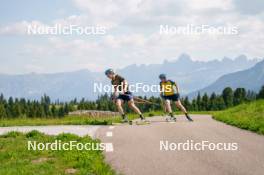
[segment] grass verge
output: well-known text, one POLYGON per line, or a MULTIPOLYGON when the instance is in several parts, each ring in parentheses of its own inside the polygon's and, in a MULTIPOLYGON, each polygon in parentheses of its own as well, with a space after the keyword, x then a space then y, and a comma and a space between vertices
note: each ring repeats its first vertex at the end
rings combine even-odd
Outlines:
POLYGON ((264 135, 264 100, 258 100, 258 101, 242 104, 232 108, 222 111, 218 112, 214 112, 213 117, 215 119, 237 127, 255 132, 264 135))
POLYGON ((0 125, 1 127, 12 126, 29 126, 48 125, 109 125, 113 123, 111 122, 117 122, 121 119, 117 116, 118 117, 99 118, 95 118, 87 116, 66 116, 62 118, 26 118, 6 119, 1 119, 0 121, 0 125))
POLYGON ((73 174, 84 175, 88 175, 92 174, 99 175, 111 175, 115 173, 108 164, 104 163, 104 157, 101 151, 93 151, 82 150, 80 151, 76 149, 66 151, 66 150, 55 151, 49 150, 39 151, 41 150, 34 151, 27 148, 28 141, 33 141, 45 143, 50 143, 56 140, 61 140, 63 144, 65 142, 75 141, 83 143, 99 143, 99 141, 91 139, 89 136, 81 137, 71 134, 61 134, 57 136, 51 136, 45 135, 37 131, 32 131, 26 134, 21 133, 13 131, 1 136, 0 137, 0 174, 11 175, 36 175, 34 174, 43 175, 73 174))
MULTIPOLYGON (((105 117, 96 118, 94 117, 90 117, 86 115, 80 116, 76 115, 76 116, 72 115, 70 116, 66 116, 62 118, 25 118, 5 119, 1 119, 0 122, 0 127, 17 126, 29 126, 50 125, 110 125, 113 123, 119 123, 121 122, 121 118, 120 116, 110 117, 105 118, 105 117)), ((148 117, 159 116, 163 116, 165 112, 161 111, 154 111, 150 112, 144 113, 144 116, 148 117)), ((131 113, 132 114, 128 114, 128 118, 131 120, 135 119, 139 117, 137 114, 131 113)), ((191 112, 191 114, 211 114, 214 112, 203 111, 201 112, 191 112)), ((178 111, 174 114, 182 114, 182 113, 178 111)))

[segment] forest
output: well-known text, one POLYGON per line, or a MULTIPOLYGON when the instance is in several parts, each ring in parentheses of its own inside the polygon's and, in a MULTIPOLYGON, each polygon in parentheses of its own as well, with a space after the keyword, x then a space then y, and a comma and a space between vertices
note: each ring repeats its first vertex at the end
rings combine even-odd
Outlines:
MULTIPOLYGON (((115 104, 113 103, 109 94, 105 94, 98 97, 96 101, 91 101, 84 98, 80 100, 74 99, 68 102, 62 102, 58 100, 53 101, 45 93, 40 100, 30 100, 23 98, 16 98, 10 97, 6 99, 2 93, 0 96, 0 118, 4 119, 21 118, 58 118, 63 117, 72 111, 81 110, 97 110, 112 111, 116 111, 115 104)), ((180 98, 183 104, 189 111, 217 111, 226 109, 247 102, 254 101, 257 99, 264 99, 264 85, 258 93, 252 91, 248 91, 243 88, 238 88, 234 89, 227 87, 223 90, 221 94, 212 93, 211 95, 206 94, 198 94, 197 97, 191 100, 187 97, 180 98)), ((141 104, 143 103, 138 104, 139 108, 144 112, 157 111, 163 110, 161 97, 138 97, 143 99, 159 105, 154 105, 149 103, 141 104)), ((129 112, 131 112, 129 108, 125 104, 124 108, 129 112)))

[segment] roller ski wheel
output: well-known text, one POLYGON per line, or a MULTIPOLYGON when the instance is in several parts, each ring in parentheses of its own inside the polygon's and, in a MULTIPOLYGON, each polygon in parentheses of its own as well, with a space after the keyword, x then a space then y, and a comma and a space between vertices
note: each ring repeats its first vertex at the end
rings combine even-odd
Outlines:
POLYGON ((150 124, 150 121, 148 121, 144 119, 142 120, 134 122, 137 124, 135 125, 143 125, 150 124))
POLYGON ((166 117, 166 122, 176 122, 178 120, 174 117, 168 117, 167 119, 166 117))

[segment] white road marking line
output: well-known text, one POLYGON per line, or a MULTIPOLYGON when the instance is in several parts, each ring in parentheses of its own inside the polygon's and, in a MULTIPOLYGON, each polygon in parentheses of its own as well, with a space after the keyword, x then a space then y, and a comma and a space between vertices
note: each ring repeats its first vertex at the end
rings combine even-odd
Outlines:
POLYGON ((108 152, 113 152, 114 151, 113 144, 111 143, 106 143, 105 146, 106 146, 105 151, 108 152))
POLYGON ((113 132, 109 131, 107 132, 106 133, 107 138, 108 137, 112 137, 113 136, 113 132))
POLYGON ((114 129, 116 127, 114 126, 109 126, 109 129, 114 129))

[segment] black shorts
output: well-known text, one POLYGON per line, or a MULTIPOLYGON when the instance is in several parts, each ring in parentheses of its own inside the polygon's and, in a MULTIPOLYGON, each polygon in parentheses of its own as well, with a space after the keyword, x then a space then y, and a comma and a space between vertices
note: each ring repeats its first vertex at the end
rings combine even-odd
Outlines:
POLYGON ((116 98, 119 99, 120 99, 124 101, 129 101, 133 99, 133 96, 131 92, 127 92, 129 93, 121 94, 116 98))
POLYGON ((174 95, 164 96, 163 95, 163 99, 167 100, 176 101, 180 100, 180 95, 178 94, 172 94, 174 95))

